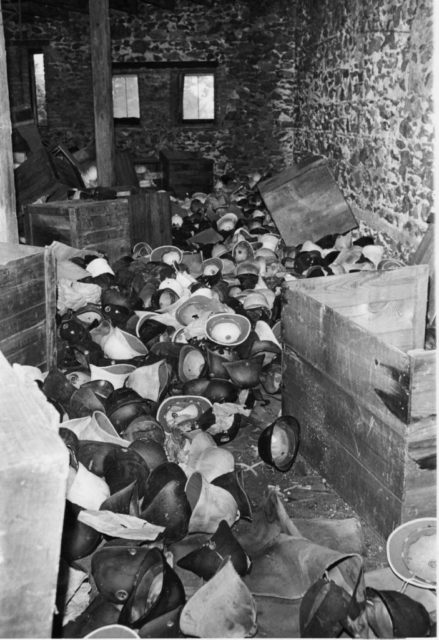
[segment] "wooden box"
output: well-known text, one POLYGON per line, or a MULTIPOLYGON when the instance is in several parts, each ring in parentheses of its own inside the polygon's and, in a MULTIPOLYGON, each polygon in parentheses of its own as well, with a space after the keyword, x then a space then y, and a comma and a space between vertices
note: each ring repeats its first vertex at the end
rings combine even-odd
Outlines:
POLYGON ((76 248, 96 250, 106 255, 110 262, 130 253, 130 232, 129 205, 127 197, 118 199, 97 201, 91 200, 71 200, 28 205, 25 212, 25 219, 26 239, 29 244, 40 246, 49 245, 56 240, 76 248))
POLYGON ((176 197, 183 198, 196 192, 210 193, 213 188, 213 160, 204 158, 195 152, 162 150, 160 153, 160 159, 163 176, 163 184, 165 189, 174 193, 176 197))
POLYGON ((0 350, 11 364, 17 363, 37 366, 44 369, 54 365, 56 360, 56 328, 55 324, 56 302, 56 271, 55 260, 50 249, 31 246, 0 243, 0 350))
POLYGON ((0 445, 2 453, 0 464, 1 560, 0 605, 0 638, 51 638, 59 563, 67 478, 69 466, 68 451, 58 435, 59 417, 56 411, 46 400, 34 382, 25 383, 12 368, 0 352, 0 445))
POLYGON ((292 166, 280 173, 258 184, 259 191, 283 239, 287 246, 295 246, 307 240, 314 242, 329 234, 342 234, 358 226, 357 222, 350 208, 331 173, 325 158, 314 158, 292 166))
POLYGON ((133 247, 138 242, 147 242, 153 248, 164 245, 172 245, 171 215, 171 204, 169 194, 165 191, 143 191, 129 197, 130 218, 131 230, 131 242, 133 247))
POLYGON ((298 280, 289 284, 282 316, 284 385, 283 411, 296 417, 302 426, 301 452, 343 498, 383 536, 387 536, 399 523, 415 518, 434 515, 436 508, 436 352, 423 350, 424 344, 428 267, 422 265, 404 267, 392 271, 362 272, 330 277, 298 280))

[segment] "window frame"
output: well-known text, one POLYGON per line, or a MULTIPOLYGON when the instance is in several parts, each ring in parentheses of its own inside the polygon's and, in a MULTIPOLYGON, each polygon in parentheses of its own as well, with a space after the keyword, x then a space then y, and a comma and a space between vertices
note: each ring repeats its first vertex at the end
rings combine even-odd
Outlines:
POLYGON ((130 126, 137 127, 141 125, 141 106, 140 91, 139 72, 128 65, 127 64, 126 68, 122 68, 113 66, 111 77, 112 77, 112 90, 113 88, 113 78, 116 76, 135 76, 137 80, 137 92, 138 96, 139 116, 137 117, 116 117, 114 114, 114 101, 113 104, 113 120, 115 125, 130 126))
POLYGON ((178 78, 178 119, 180 125, 187 126, 198 126, 215 125, 217 121, 217 75, 215 67, 210 65, 206 66, 201 66, 198 68, 189 68, 179 71, 178 78), (196 75, 213 75, 213 84, 214 96, 213 105, 214 113, 213 118, 209 119, 201 118, 196 118, 192 119, 183 117, 184 87, 184 81, 186 76, 193 76, 196 75))
POLYGON ((113 118, 115 126, 140 128, 144 125, 142 115, 147 107, 143 104, 142 93, 142 87, 144 80, 141 72, 151 69, 155 70, 162 69, 170 70, 171 74, 170 81, 170 113, 173 125, 182 128, 205 128, 218 126, 219 109, 218 88, 219 88, 218 75, 219 61, 192 61, 138 61, 122 62, 112 61, 112 75, 137 75, 138 81, 140 117, 131 119, 127 118, 113 118), (183 120, 183 78, 185 73, 190 74, 201 74, 212 73, 214 77, 214 118, 206 120, 183 120))

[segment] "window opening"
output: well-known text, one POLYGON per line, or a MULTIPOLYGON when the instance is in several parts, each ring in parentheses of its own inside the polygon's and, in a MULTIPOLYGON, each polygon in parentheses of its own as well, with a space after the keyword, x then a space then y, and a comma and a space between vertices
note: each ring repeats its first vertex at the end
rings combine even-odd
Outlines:
POLYGON ((214 73, 184 73, 183 85, 182 116, 184 121, 204 120, 215 120, 215 98, 214 73))
POLYGON ((44 54, 41 52, 35 52, 31 54, 31 80, 33 91, 33 95, 34 111, 36 120, 39 125, 47 125, 46 85, 44 61, 44 54))
POLYGON ((138 76, 134 74, 126 75, 117 74, 112 76, 113 108, 113 112, 114 118, 123 119, 133 118, 140 119, 140 109, 138 83, 138 76))

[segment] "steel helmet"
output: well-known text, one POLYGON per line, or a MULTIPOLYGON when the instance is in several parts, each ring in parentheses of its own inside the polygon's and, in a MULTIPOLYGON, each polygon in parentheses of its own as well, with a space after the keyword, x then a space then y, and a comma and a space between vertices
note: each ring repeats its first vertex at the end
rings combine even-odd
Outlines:
POLYGON ((190 380, 196 380, 203 376, 207 368, 206 358, 202 350, 198 347, 189 344, 185 344, 180 351, 178 369, 178 374, 180 381, 184 383, 190 380))
POLYGON ((152 250, 151 256, 151 262, 162 262, 168 265, 178 264, 182 262, 183 256, 183 252, 178 247, 169 245, 164 245, 152 250))
POLYGON ((259 377, 262 370, 264 360, 264 356, 263 354, 244 360, 238 360, 234 362, 225 362, 223 366, 228 373, 232 382, 241 388, 246 389, 256 387, 259 383, 259 377))
POLYGON ((250 333, 251 327, 250 321, 245 317, 241 315, 232 313, 218 313, 209 317, 206 323, 206 335, 211 341, 224 346, 235 346, 244 342, 250 333))
POLYGON ((259 436, 258 445, 259 454, 262 460, 279 471, 286 472, 290 470, 296 458, 298 452, 300 440, 300 426, 297 420, 291 416, 283 416, 278 418, 269 426, 265 428, 259 436))

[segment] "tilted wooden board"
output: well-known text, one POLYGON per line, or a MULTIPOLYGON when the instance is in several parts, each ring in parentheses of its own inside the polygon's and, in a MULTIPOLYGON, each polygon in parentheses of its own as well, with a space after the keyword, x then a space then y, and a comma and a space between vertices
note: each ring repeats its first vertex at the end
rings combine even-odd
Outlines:
POLYGON ((266 206, 270 212, 283 239, 287 246, 295 246, 307 240, 315 241, 329 234, 344 233, 358 226, 357 222, 332 175, 325 159, 321 158, 310 162, 291 166, 279 174, 258 184, 258 188, 266 206))

